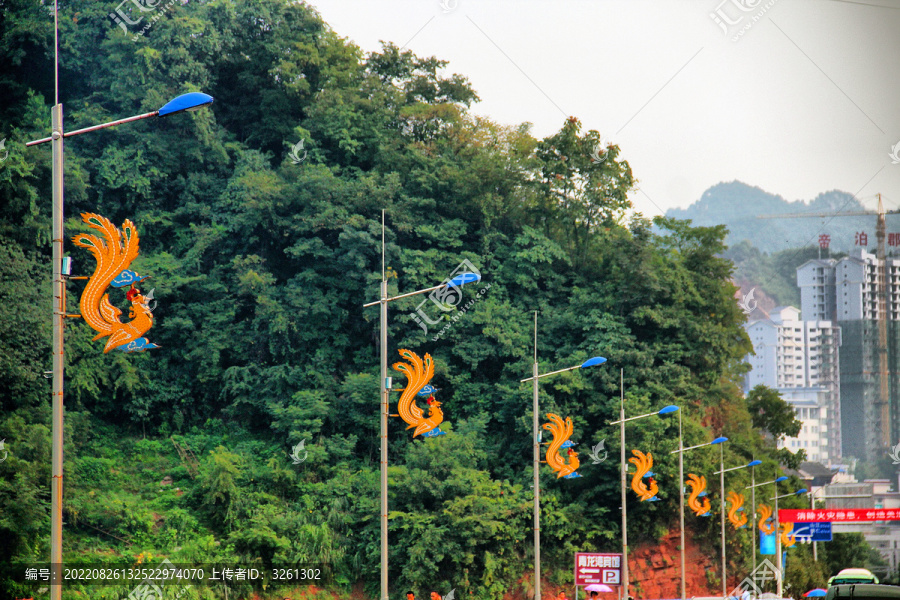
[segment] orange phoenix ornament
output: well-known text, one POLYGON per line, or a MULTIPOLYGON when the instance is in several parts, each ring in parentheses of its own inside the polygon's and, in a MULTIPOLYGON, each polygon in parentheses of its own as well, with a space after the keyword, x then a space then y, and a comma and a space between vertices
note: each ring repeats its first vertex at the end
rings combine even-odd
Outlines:
POLYGON ((631 485, 632 489, 639 497, 641 501, 657 501, 660 499, 656 495, 658 491, 658 486, 653 478, 653 474, 651 471, 653 464, 653 460, 652 453, 645 454, 639 450, 632 450, 634 457, 628 459, 629 462, 635 465, 636 471, 632 479, 631 485), (641 480, 646 477, 649 479, 649 486, 641 480))
POLYGON ((706 485, 706 480, 704 476, 698 476, 694 474, 688 474, 688 481, 686 483, 692 490, 688 500, 688 505, 697 516, 710 516, 710 510, 711 506, 710 501, 705 491, 706 485), (704 498, 702 502, 698 501, 700 497, 704 498))
POLYGON ((736 530, 746 525, 748 521, 747 515, 743 513, 742 507, 744 502, 744 498, 742 494, 739 494, 731 490, 726 497, 731 506, 728 512, 728 518, 736 530), (737 515, 738 511, 742 513, 739 518, 737 515))
POLYGON ((787 522, 783 522, 778 524, 782 530, 781 534, 781 538, 782 546, 786 548, 794 545, 796 540, 794 535, 792 534, 793 528, 793 523, 787 522))
POLYGON ((557 477, 570 479, 580 477, 576 471, 580 467, 580 462, 575 451, 569 446, 567 450, 568 462, 564 461, 558 452, 571 437, 573 430, 572 420, 569 416, 564 421, 560 416, 548 412, 547 417, 551 422, 543 424, 543 428, 549 430, 553 436, 546 454, 546 461, 557 473, 557 477))
POLYGON ((758 526, 761 531, 766 534, 770 534, 774 533, 775 529, 774 523, 767 523, 768 519, 772 516, 772 510, 766 504, 760 504, 759 509, 760 519, 758 523, 758 526))
POLYGON ((413 436, 434 437, 446 434, 438 427, 443 421, 443 413, 440 407, 441 403, 436 400, 433 395, 435 388, 428 384, 434 374, 434 366, 431 356, 426 353, 423 360, 413 352, 403 348, 399 352, 409 363, 399 362, 392 365, 394 369, 403 373, 407 379, 407 385, 404 389, 398 402, 398 414, 408 425, 407 429, 415 428, 413 436), (417 395, 427 397, 427 403, 429 407, 429 414, 426 418, 423 411, 415 401, 417 395))
POLYGON ((93 340, 109 336, 103 353, 116 349, 128 352, 141 351, 159 347, 142 336, 153 326, 153 315, 149 304, 153 297, 153 290, 145 297, 135 285, 144 279, 128 268, 139 252, 139 242, 138 233, 131 220, 123 222, 122 233, 106 218, 93 213, 83 213, 82 218, 91 228, 101 232, 103 238, 83 233, 72 238, 74 245, 89 249, 98 263, 80 299, 81 316, 98 333, 93 340), (110 303, 107 288, 111 285, 118 288, 130 286, 125 296, 131 303, 129 314, 131 321, 124 323, 120 321, 121 310, 110 303))

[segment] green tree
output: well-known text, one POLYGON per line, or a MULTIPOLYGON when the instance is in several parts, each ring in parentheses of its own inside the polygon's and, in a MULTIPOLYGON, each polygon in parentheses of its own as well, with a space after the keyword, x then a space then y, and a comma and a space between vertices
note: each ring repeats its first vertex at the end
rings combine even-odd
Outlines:
POLYGON ((747 406, 752 418, 754 427, 766 432, 778 440, 788 437, 795 437, 799 434, 802 424, 797 418, 791 405, 784 401, 776 390, 767 387, 763 385, 757 385, 748 393, 747 406))

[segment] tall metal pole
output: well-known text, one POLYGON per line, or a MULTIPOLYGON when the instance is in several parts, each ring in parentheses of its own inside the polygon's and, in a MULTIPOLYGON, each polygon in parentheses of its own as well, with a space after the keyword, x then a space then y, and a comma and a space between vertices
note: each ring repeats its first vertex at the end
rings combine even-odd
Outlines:
POLYGON ((684 492, 683 444, 682 421, 682 410, 679 411, 679 482, 680 528, 680 549, 681 593, 681 600, 686 600, 686 576, 685 555, 684 492))
POLYGON ((63 137, 63 107, 58 102, 52 109, 52 244, 53 310, 52 333, 52 458, 51 515, 51 566, 56 584, 50 586, 52 600, 61 600, 62 582, 62 513, 63 491, 63 434, 64 358, 65 285, 61 270, 63 251, 64 180, 63 137))
POLYGON ((782 598, 783 584, 783 575, 784 563, 782 559, 781 538, 780 526, 778 516, 778 496, 777 481, 775 484, 775 496, 774 500, 775 512, 775 524, 776 546, 776 562, 778 566, 776 570, 776 592, 778 600, 782 598))
POLYGON ((625 434, 624 384, 624 368, 620 369, 620 446, 621 478, 621 504, 622 526, 622 549, 623 554, 622 561, 623 593, 623 599, 628 600, 628 595, 629 578, 628 563, 627 522, 626 495, 626 485, 627 473, 626 469, 625 434))
POLYGON ((727 598, 726 565, 725 527, 725 496, 724 473, 724 443, 720 443, 720 502, 721 524, 721 558, 722 562, 721 566, 723 598, 727 598))
POLYGON ((534 499, 534 552, 535 584, 534 600, 541 600, 540 562, 540 446, 538 412, 539 414, 538 383, 539 367, 537 357, 537 310, 534 314, 534 353, 533 376, 533 473, 534 499))
MULTIPOLYGON (((817 544, 814 540, 812 543, 813 547, 813 557, 814 561, 818 561, 817 554, 817 544)), ((815 511, 815 502, 814 495, 811 491, 810 495, 811 505, 811 509, 815 511)))
POLYGON ((52 277, 53 310, 52 331, 52 368, 51 465, 52 471, 51 498, 51 567, 53 579, 58 584, 50 586, 50 600, 61 600, 62 586, 62 513, 63 491, 63 435, 64 357, 65 283, 61 273, 64 231, 64 187, 63 108, 59 100, 58 67, 59 62, 58 21, 58 1, 54 0, 54 105, 51 111, 52 139, 52 277))
POLYGON ((752 513, 751 532, 753 555, 753 572, 755 572, 757 563, 756 562, 757 555, 756 554, 756 539, 758 534, 757 529, 757 518, 755 496, 755 467, 751 467, 751 497, 752 513))
POLYGON ((389 390, 387 364, 388 339, 387 326, 387 302, 388 296, 385 272, 385 254, 384 211, 382 211, 382 270, 380 315, 381 353, 381 377, 380 386, 381 390, 380 423, 381 445, 381 580, 381 600, 388 600, 388 498, 387 494, 388 482, 388 472, 387 467, 388 455, 387 424, 389 397, 389 390))

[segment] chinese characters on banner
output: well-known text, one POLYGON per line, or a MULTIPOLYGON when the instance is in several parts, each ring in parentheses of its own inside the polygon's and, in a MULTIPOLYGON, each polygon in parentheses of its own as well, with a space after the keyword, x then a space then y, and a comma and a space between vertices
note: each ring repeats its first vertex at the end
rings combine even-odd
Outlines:
MULTIPOLYGON (((868 246, 868 236, 867 232, 855 232, 854 245, 864 247, 868 246)), ((900 233, 887 233, 887 245, 891 247, 896 247, 900 246, 900 233)), ((831 235, 822 233, 818 237, 818 246, 823 249, 828 249, 831 241, 831 235)))

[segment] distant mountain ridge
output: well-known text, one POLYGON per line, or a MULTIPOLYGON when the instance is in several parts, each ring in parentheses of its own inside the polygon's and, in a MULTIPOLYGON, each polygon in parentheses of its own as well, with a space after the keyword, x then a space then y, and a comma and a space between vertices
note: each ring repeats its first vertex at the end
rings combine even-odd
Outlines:
MULTIPOLYGON (((835 252, 847 252, 856 245, 856 232, 867 233, 867 247, 873 252, 876 244, 875 234, 876 216, 791 218, 779 219, 758 219, 758 215, 790 213, 840 213, 867 210, 852 194, 837 190, 821 193, 809 203, 799 200, 791 202, 778 195, 771 194, 759 188, 737 181, 720 183, 706 190, 698 201, 683 209, 670 209, 665 215, 675 218, 692 220, 693 224, 703 226, 725 224, 730 230, 725 242, 731 247, 745 239, 764 252, 771 253, 786 249, 818 245, 820 233, 830 235, 830 251, 835 252)), ((886 228, 900 230, 900 219, 888 214, 886 228)))

